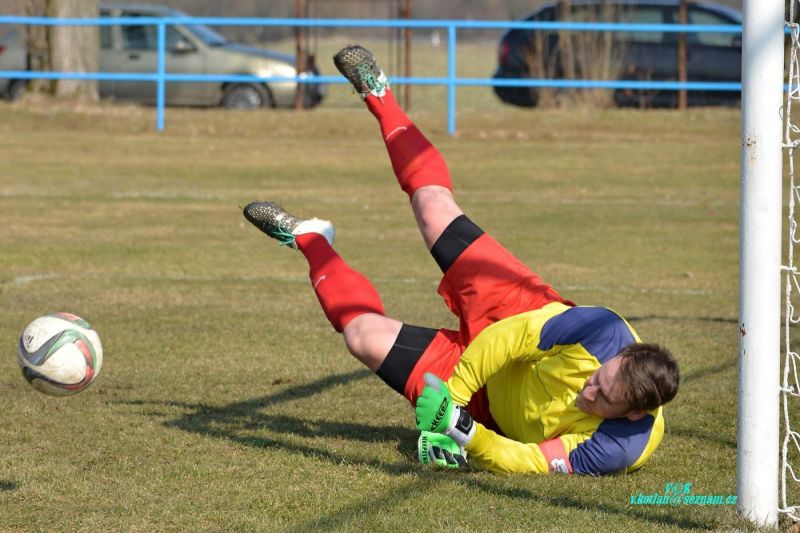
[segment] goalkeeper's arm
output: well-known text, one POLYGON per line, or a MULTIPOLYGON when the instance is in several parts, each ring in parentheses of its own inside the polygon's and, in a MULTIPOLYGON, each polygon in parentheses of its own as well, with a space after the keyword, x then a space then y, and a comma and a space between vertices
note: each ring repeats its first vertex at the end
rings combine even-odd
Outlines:
POLYGON ((564 449, 559 438, 539 444, 519 442, 500 435, 475 422, 476 432, 465 449, 469 454, 470 460, 491 471, 507 473, 533 473, 538 474, 557 473, 571 473, 568 457, 565 453, 555 452, 549 462, 542 450, 548 447, 564 449))
POLYGON ((446 384, 433 374, 427 373, 424 377, 426 384, 416 404, 417 427, 424 432, 432 432, 450 437, 454 442, 469 452, 470 456, 487 469, 500 472, 545 473, 556 471, 567 473, 570 471, 568 458, 561 439, 554 439, 541 445, 521 443, 499 435, 473 420, 470 414, 462 407, 455 405, 446 384), (547 451, 551 462, 542 451, 547 451))
POLYGON ((417 400, 415 409, 417 426, 420 430, 443 434, 451 438, 460 446, 466 446, 475 434, 476 429, 475 424, 470 414, 464 409, 454 403, 447 386, 441 379, 431 373, 426 373, 424 377, 425 385, 421 394, 417 400))

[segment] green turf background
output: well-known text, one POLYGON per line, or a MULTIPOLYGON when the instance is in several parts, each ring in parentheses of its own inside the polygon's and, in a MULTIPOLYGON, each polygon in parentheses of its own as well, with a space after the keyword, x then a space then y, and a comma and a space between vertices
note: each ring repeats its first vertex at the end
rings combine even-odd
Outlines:
POLYGON ((678 398, 666 408, 666 437, 649 463, 637 474, 599 479, 440 471, 416 465, 413 413, 404 400, 355 362, 323 317, 307 282, 305 261, 296 252, 278 247, 243 220, 240 207, 254 199, 274 199, 301 215, 332 219, 337 227, 337 250, 356 268, 373 280, 391 316, 419 325, 455 327, 457 323, 436 294, 438 270, 421 243, 405 196, 397 187, 374 121, 344 86, 336 86, 325 105, 310 112, 270 111, 247 113, 185 109, 168 109, 166 132, 155 132, 155 110, 127 105, 88 105, 34 100, 0 107, 0 484, 0 531, 163 531, 628 531, 727 530, 744 527, 731 506, 631 506, 630 495, 662 493, 667 482, 691 482, 694 494, 735 494, 738 270, 739 112, 734 109, 697 109, 687 112, 592 109, 578 105, 556 110, 517 110, 498 104, 488 89, 459 89, 458 135, 447 137, 443 89, 415 89, 412 116, 449 161, 458 200, 469 216, 573 301, 612 307, 628 318, 644 340, 670 345, 680 362, 684 381, 678 398), (77 313, 95 325, 105 346, 105 362, 99 379, 89 390, 67 399, 46 398, 25 384, 14 361, 18 334, 35 316, 61 310, 77 313))

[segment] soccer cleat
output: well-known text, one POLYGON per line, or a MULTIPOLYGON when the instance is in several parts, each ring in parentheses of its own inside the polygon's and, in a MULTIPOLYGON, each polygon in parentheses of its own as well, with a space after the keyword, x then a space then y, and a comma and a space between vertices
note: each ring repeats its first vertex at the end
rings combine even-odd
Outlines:
POLYGON ((330 221, 315 218, 309 219, 303 219, 295 217, 286 212, 280 205, 272 202, 252 202, 243 209, 244 217, 265 234, 279 241, 281 246, 288 246, 297 249, 295 240, 296 236, 309 233, 317 233, 323 236, 332 246, 335 235, 335 229, 330 221))
POLYGON ((340 72, 353 86, 363 99, 369 94, 380 97, 384 96, 389 85, 387 77, 379 67, 373 54, 361 46, 356 45, 346 47, 339 51, 333 58, 335 66, 340 72))

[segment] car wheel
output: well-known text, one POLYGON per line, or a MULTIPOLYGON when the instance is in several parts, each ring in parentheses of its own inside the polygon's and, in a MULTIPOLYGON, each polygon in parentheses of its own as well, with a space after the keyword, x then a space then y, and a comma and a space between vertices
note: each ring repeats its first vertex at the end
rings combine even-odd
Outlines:
POLYGON ((251 84, 234 84, 224 88, 221 104, 224 108, 231 109, 253 109, 262 107, 266 107, 271 105, 269 94, 266 88, 251 84))
POLYGON ((22 97, 26 93, 27 89, 27 84, 26 80, 14 80, 10 82, 8 87, 7 96, 8 100, 14 101, 22 97))
MULTIPOLYGON (((537 89, 532 87, 524 87, 502 86, 493 86, 493 90, 496 96, 504 103, 521 107, 536 107, 539 99, 539 94, 537 89)), ((502 71, 498 69, 493 76, 493 79, 503 80, 508 79, 524 79, 528 77, 526 73, 519 71, 502 71)))

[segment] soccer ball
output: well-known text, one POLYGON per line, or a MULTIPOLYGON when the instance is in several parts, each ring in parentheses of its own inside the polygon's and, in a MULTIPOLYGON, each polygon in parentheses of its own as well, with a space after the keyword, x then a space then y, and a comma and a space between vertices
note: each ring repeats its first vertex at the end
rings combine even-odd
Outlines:
POLYGON ((61 312, 37 318, 26 327, 19 339, 17 357, 23 376, 37 390, 46 394, 56 396, 64 396, 77 393, 89 386, 99 373, 102 363, 103 352, 99 337, 88 322, 73 314, 61 312))

